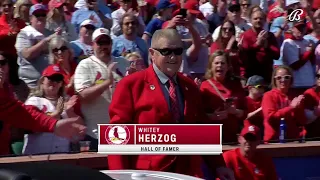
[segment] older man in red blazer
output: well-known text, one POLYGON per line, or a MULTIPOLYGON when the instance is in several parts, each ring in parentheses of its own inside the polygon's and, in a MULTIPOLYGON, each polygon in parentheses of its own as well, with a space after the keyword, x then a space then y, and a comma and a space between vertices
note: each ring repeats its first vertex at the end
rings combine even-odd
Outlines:
MULTIPOLYGON (((111 124, 170 124, 181 123, 185 124, 200 123, 205 123, 209 118, 202 112, 200 93, 196 84, 190 79, 177 72, 181 66, 183 49, 182 42, 180 37, 176 30, 172 29, 165 29, 159 30, 153 35, 150 51, 153 64, 147 69, 133 74, 126 77, 119 82, 113 96, 109 109, 111 124)), ((131 169, 146 170, 165 171, 189 175, 199 177, 203 177, 201 169, 201 163, 204 160, 216 176, 222 179, 233 179, 233 172, 226 168, 222 156, 191 156, 157 155, 139 155, 135 156, 111 155, 108 158, 110 170, 121 169, 131 169)))

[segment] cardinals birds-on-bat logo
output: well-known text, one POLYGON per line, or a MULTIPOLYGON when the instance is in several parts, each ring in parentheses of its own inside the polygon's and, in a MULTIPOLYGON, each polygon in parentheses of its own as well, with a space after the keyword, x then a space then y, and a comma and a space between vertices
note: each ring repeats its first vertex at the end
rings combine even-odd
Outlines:
POLYGON ((109 126, 106 131, 105 134, 105 138, 109 145, 110 144, 119 145, 123 144, 127 144, 130 138, 130 133, 129 129, 125 126, 115 125, 117 126, 109 126))
POLYGON ((98 71, 95 79, 95 84, 100 84, 106 80, 102 78, 101 72, 98 71))

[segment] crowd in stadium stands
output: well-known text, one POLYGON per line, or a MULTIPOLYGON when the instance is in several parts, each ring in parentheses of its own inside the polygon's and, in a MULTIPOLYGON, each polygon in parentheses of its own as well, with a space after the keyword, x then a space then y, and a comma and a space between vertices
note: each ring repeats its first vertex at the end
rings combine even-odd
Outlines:
MULTIPOLYGON (((78 140, 90 141, 90 151, 97 151, 98 143, 98 135, 97 124, 114 123, 155 123, 168 123, 165 118, 174 118, 180 123, 187 123, 186 104, 187 95, 181 87, 182 81, 190 83, 196 87, 191 95, 196 106, 192 107, 203 111, 209 118, 208 123, 223 124, 223 144, 240 144, 240 148, 223 153, 224 164, 235 172, 235 179, 254 179, 247 176, 263 177, 269 180, 278 179, 271 162, 267 157, 262 161, 263 155, 256 155, 255 150, 259 143, 278 142, 280 122, 283 117, 287 125, 286 138, 293 141, 303 138, 316 140, 320 135, 320 0, 154 0, 0 0, 0 81, 1 97, 14 99, 24 107, 32 107, 52 119, 78 118, 86 127, 86 135, 67 139, 67 134, 55 133, 45 128, 32 128, 10 122, 19 119, 24 122, 23 114, 15 113, 1 103, 1 118, 12 116, 14 120, 0 121, 1 155, 16 154, 27 154, 60 153, 80 150, 78 140), (168 113, 160 106, 149 106, 144 103, 156 103, 165 100, 169 103, 161 105, 167 109, 168 113), (143 86, 139 78, 152 82, 156 79, 155 86, 143 86), (157 96, 152 96, 147 90, 157 90, 157 96), (178 64, 178 76, 172 69, 178 64), (243 166, 243 170, 237 169, 239 163, 243 166), (174 59, 182 59, 180 63, 174 59)), ((177 172, 171 168, 166 168, 141 163, 137 169, 150 169, 177 172)), ((113 157, 114 163, 124 157, 113 157)), ((109 166, 115 169, 131 166, 109 166)), ((135 160, 137 164, 145 159, 140 158, 135 160)), ((195 175, 188 171, 180 173, 195 175)))

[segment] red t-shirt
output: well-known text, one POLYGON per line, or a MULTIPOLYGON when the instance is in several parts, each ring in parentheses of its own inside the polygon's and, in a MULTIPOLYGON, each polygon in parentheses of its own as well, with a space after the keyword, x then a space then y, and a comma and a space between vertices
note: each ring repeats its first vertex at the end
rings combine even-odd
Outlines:
POLYGON ((234 171, 235 177, 236 180, 278 180, 278 178, 276 172, 275 167, 271 158, 259 151, 256 152, 253 159, 248 159, 243 156, 240 152, 240 148, 235 148, 237 149, 230 150, 222 154, 226 163, 226 166, 234 171))
POLYGON ((26 26, 25 22, 22 20, 18 19, 14 19, 14 23, 16 24, 17 28, 13 33, 13 29, 12 31, 8 22, 5 14, 4 14, 0 16, 0 41, 2 45, 0 47, 0 51, 1 51, 13 56, 16 56, 16 52, 15 45, 17 35, 20 31, 20 30, 26 26))
MULTIPOLYGON (((253 117, 244 121, 244 126, 247 127, 251 125, 254 125, 260 128, 260 130, 262 126, 263 128, 263 119, 262 110, 260 113, 253 117)), ((261 99, 257 100, 255 100, 247 96, 246 99, 247 109, 248 113, 250 113, 260 108, 261 106, 261 99)))

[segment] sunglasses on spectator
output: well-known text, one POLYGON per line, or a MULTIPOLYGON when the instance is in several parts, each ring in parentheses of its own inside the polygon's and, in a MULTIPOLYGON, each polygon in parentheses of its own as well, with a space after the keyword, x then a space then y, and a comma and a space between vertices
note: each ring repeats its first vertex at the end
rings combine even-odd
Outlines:
POLYGON ((8 64, 8 60, 6 59, 2 59, 4 60, 0 60, 0 66, 4 66, 8 64))
POLYGON ((96 41, 96 44, 100 46, 106 45, 110 45, 111 44, 111 40, 105 39, 100 40, 96 41))
POLYGON ((320 79, 320 74, 316 74, 316 78, 319 79, 320 79))
POLYGON ((130 25, 130 24, 134 26, 135 24, 136 26, 136 22, 132 21, 133 22, 127 22, 123 24, 126 26, 130 25))
POLYGON ((85 25, 87 26, 82 26, 84 27, 88 30, 90 30, 94 31, 96 29, 95 26, 91 25, 85 25))
POLYGON ((241 4, 241 6, 247 7, 251 6, 251 4, 241 4))
POLYGON ((260 89, 264 89, 266 87, 262 85, 257 85, 252 87, 255 87, 253 88, 260 89))
POLYGON ((37 18, 41 18, 44 17, 42 18, 46 17, 46 13, 34 13, 36 14, 32 14, 37 18))
POLYGON ((63 76, 59 74, 54 74, 56 75, 48 76, 47 75, 48 80, 52 82, 57 82, 58 83, 63 81, 64 79, 64 77, 63 76))
POLYGON ((291 79, 291 75, 285 75, 283 76, 275 76, 274 78, 277 80, 290 80, 291 79))
POLYGON ((67 48, 69 47, 63 46, 59 48, 55 48, 51 50, 53 51, 51 52, 56 53, 60 51, 62 52, 69 49, 67 48))
POLYGON ((222 27, 223 32, 224 31, 228 31, 227 30, 231 32, 235 31, 234 30, 233 28, 228 28, 222 27))
POLYGON ((173 53, 175 55, 182 55, 183 51, 183 48, 174 48, 172 49, 168 48, 165 48, 161 49, 153 49, 157 51, 162 55, 165 56, 171 55, 173 53))

